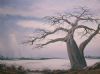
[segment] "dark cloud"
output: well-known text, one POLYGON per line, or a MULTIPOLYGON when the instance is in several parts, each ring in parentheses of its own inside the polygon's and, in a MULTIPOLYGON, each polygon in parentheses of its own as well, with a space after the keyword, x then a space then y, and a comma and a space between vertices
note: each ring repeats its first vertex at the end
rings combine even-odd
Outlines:
POLYGON ((38 21, 42 21, 41 18, 34 17, 30 16, 26 16, 16 15, 7 15, 9 14, 5 15, 1 15, 0 13, 0 33, 1 35, 0 36, 2 36, 2 34, 6 34, 6 35, 14 31, 15 30, 20 32, 24 32, 28 30, 29 31, 31 31, 31 28, 30 30, 25 28, 23 28, 18 25, 17 26, 17 22, 19 22, 23 20, 27 20, 38 21))
POLYGON ((37 17, 28 16, 14 15, 8 15, 10 14, 4 15, 0 14, 0 33, 1 33, 5 34, 4 33, 8 34, 12 32, 14 30, 22 32, 24 32, 28 30, 29 31, 31 31, 31 29, 28 29, 27 27, 27 29, 19 26, 19 25, 16 23, 21 21, 24 20, 39 21, 42 21, 42 19, 37 17), (9 31, 8 32, 8 30, 9 30, 9 31))
MULTIPOLYGON (((24 32, 28 30, 29 31, 31 31, 31 28, 30 30, 25 28, 23 28, 18 25, 17 26, 17 22, 24 20, 30 20, 37 21, 41 21, 41 19, 36 17, 27 16, 13 15, 0 15, 0 38, 2 38, 3 38, 4 33, 5 35, 10 35, 8 34, 14 31, 23 32, 24 32), (1 36, 2 36, 2 37, 1 37, 1 36)), ((4 36, 6 37, 8 36, 4 36)))
POLYGON ((15 15, 5 14, 7 15, 0 14, 0 18, 2 21, 7 20, 29 20, 38 21, 42 21, 42 19, 37 17, 31 16, 27 16, 15 15))
POLYGON ((18 9, 26 9, 31 6, 31 5, 37 3, 35 2, 39 2, 39 0, 0 0, 0 7, 5 8, 5 7, 9 8, 10 7, 18 9))

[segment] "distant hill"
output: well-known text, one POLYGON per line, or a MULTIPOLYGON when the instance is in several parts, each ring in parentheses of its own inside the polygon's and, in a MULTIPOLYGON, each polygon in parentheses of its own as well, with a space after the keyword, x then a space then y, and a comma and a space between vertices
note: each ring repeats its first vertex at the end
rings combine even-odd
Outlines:
POLYGON ((52 57, 46 57, 48 58, 40 57, 42 58, 38 57, 27 57, 29 58, 25 57, 15 58, 6 57, 2 56, 0 56, 0 60, 40 60, 53 59, 64 59, 64 58, 52 57))
POLYGON ((94 59, 100 59, 100 56, 85 56, 85 58, 94 59))

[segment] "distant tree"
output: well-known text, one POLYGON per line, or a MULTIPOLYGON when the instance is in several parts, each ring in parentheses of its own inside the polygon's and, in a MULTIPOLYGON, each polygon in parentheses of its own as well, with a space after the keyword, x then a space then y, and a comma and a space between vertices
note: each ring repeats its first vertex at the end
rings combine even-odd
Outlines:
POLYGON ((31 43, 33 44, 31 45, 36 45, 37 48, 42 47, 49 44, 54 43, 59 41, 64 42, 66 43, 69 59, 71 64, 71 68, 74 69, 81 69, 87 66, 84 56, 84 50, 85 48, 88 44, 93 38, 94 37, 98 34, 100 34, 99 32, 100 28, 100 24, 98 23, 99 19, 93 16, 94 15, 90 13, 89 9, 83 7, 79 8, 79 10, 75 12, 75 11, 70 13, 66 13, 62 15, 63 14, 56 16, 47 16, 46 19, 48 19, 52 24, 52 26, 56 26, 55 25, 59 27, 57 27, 52 31, 47 30, 43 29, 37 29, 38 32, 39 30, 40 35, 36 36, 35 36, 31 39, 26 42, 31 43), (84 37, 82 36, 87 36, 86 40, 85 40, 78 46, 74 38, 74 34, 75 34, 77 29, 81 29, 78 31, 82 32, 81 36, 84 37), (59 38, 47 40, 47 41, 48 42, 44 41, 45 43, 42 42, 42 40, 46 39, 47 36, 54 34, 59 31, 61 31, 65 32, 65 36, 63 38, 59 38), (95 25, 96 23, 97 27, 96 29, 91 27, 93 24, 95 25), (90 22, 92 23, 91 26, 87 25, 86 26, 86 22, 88 24, 90 22), (65 27, 66 26, 68 27, 65 27), (38 44, 35 44, 36 43, 38 44))

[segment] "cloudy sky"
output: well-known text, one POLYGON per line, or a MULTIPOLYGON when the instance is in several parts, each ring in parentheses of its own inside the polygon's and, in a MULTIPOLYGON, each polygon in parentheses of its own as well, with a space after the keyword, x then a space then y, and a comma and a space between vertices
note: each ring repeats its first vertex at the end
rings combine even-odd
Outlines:
MULTIPOLYGON (((52 44, 48 46, 41 49, 34 49, 32 46, 28 45, 23 45, 22 42, 28 38, 35 30, 36 28, 47 29, 52 29, 42 18, 46 16, 49 16, 54 15, 58 13, 61 13, 69 11, 73 11, 73 8, 81 6, 83 6, 87 7, 92 10, 94 14, 99 14, 100 12, 100 0, 0 0, 0 55, 2 55, 12 57, 20 57, 18 56, 24 57, 22 56, 29 57, 63 57, 67 57, 67 53, 66 46, 64 43, 58 43, 52 44), (46 24, 48 25, 45 25, 46 24)), ((93 55, 100 56, 100 44, 99 46, 100 39, 99 37, 95 37, 89 44, 86 48, 85 53, 87 55, 93 55)))

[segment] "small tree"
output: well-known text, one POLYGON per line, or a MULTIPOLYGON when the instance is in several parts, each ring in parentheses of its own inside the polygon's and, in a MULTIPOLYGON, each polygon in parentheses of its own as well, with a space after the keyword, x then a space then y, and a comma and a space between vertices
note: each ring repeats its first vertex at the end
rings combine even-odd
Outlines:
POLYGON ((100 24, 97 23, 99 19, 94 19, 96 18, 91 15, 93 14, 90 14, 89 10, 84 8, 80 8, 80 11, 69 13, 65 13, 64 15, 54 16, 50 16, 46 17, 50 22, 51 20, 52 25, 55 26, 55 25, 60 27, 56 27, 55 30, 51 31, 49 31, 42 29, 36 29, 39 31, 40 35, 34 37, 30 40, 27 42, 31 42, 34 45, 35 42, 38 42, 38 44, 35 45, 38 47, 42 47, 51 43, 54 43, 60 41, 65 42, 67 47, 68 54, 71 65, 71 68, 74 69, 81 69, 85 67, 86 66, 87 66, 84 56, 84 50, 85 48, 88 44, 93 38, 95 36, 98 34, 99 34, 100 26, 100 24), (78 46, 74 38, 74 33, 77 31, 74 31, 78 29, 82 29, 79 31, 82 31, 82 36, 84 36, 88 35, 87 39, 85 40, 78 46), (52 34, 54 34, 59 31, 61 31, 65 32, 65 37, 61 38, 52 39, 44 43, 39 43, 40 42, 45 39, 46 39, 46 37, 52 34), (95 23, 99 26, 96 29, 88 27, 87 25, 83 25, 89 22, 92 22, 93 25, 95 23), (64 24, 65 26, 67 25, 71 27, 64 27, 64 24), (58 25, 62 24, 61 25, 61 26, 58 25))

